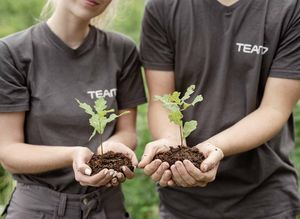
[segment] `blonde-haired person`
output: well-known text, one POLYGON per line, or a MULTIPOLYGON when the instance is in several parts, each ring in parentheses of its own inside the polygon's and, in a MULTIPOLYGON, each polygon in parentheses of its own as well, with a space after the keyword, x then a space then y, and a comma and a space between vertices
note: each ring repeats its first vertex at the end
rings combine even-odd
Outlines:
POLYGON ((128 115, 121 117, 115 122, 110 124, 104 132, 104 149, 116 151, 124 153, 131 157, 133 164, 137 165, 137 160, 133 150, 136 144, 136 135, 135 126, 137 105, 146 102, 140 70, 140 64, 136 48, 133 42, 122 35, 101 30, 96 28, 90 24, 92 20, 105 12, 112 0, 63 0, 47 2, 55 5, 48 20, 33 26, 28 29, 0 40, 0 161, 2 166, 12 173, 17 181, 16 189, 7 208, 7 219, 62 218, 85 218, 120 219, 128 217, 123 204, 123 197, 119 184, 127 178, 131 178, 135 175, 127 168, 121 173, 106 169, 95 175, 89 176, 84 174, 89 167, 85 164, 91 157, 93 152, 97 152, 99 145, 99 139, 95 138, 88 142, 88 138, 92 131, 88 123, 88 117, 78 106, 74 98, 92 104, 98 96, 105 96, 109 107, 121 112, 125 110, 131 111, 128 115))

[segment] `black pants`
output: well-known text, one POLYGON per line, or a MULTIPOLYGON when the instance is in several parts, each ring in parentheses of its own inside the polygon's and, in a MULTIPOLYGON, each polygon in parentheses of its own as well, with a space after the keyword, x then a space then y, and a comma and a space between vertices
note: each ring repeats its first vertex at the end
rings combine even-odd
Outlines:
POLYGON ((88 219, 128 219, 129 217, 125 210, 123 203, 123 195, 120 188, 101 189, 91 193, 83 195, 60 193, 41 186, 33 185, 27 185, 18 183, 7 210, 6 219, 58 219, 62 218, 67 219, 82 219, 80 218, 88 219))

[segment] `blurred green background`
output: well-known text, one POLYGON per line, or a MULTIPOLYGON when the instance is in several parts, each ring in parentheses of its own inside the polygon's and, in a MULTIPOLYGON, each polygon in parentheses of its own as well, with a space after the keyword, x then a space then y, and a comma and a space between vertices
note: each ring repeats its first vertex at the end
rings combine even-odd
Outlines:
MULTIPOLYGON (((141 170, 137 170, 135 179, 125 182, 123 189, 125 194, 127 207, 133 219, 158 219, 158 197, 154 183, 150 181, 148 177, 145 176, 141 170)), ((0 0, 0 37, 3 37, 7 35, 26 28, 39 21, 39 14, 44 3, 44 1, 31 0, 0 0)), ((119 1, 118 7, 114 11, 112 20, 106 28, 112 30, 119 31, 131 37, 137 43, 139 43, 140 24, 143 13, 145 1, 143 0, 127 0, 125 1, 119 1)), ((144 145, 150 141, 146 118, 146 105, 139 107, 138 122, 138 126, 139 144, 137 150, 137 154, 139 158, 141 157, 144 145)), ((10 175, 0 167, 0 212, 2 212, 3 207, 8 200, 15 184, 10 175)), ((298 170, 300 170, 300 129, 296 129, 297 145, 292 157, 298 170)), ((295 109, 295 117, 296 127, 300 127, 300 104, 295 109)))

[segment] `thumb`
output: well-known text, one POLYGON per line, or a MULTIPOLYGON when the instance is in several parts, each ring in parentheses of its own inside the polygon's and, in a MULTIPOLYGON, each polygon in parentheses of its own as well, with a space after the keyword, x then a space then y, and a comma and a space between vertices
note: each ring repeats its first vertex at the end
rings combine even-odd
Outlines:
POLYGON ((202 163, 200 166, 201 171, 203 172, 207 172, 211 170, 217 166, 222 158, 223 158, 219 152, 217 151, 213 151, 209 153, 207 157, 202 163))
POLYGON ((131 157, 132 163, 132 164, 135 168, 138 164, 138 160, 134 152, 131 157))
POLYGON ((86 164, 81 164, 77 166, 77 170, 81 173, 85 175, 86 175, 90 176, 92 173, 92 169, 86 164))
POLYGON ((83 157, 85 156, 81 157, 78 157, 76 161, 76 165, 77 171, 78 171, 83 174, 86 175, 90 176, 92 174, 92 170, 90 166, 88 165, 87 164, 87 157, 83 157))
POLYGON ((143 168, 150 163, 153 159, 155 155, 156 148, 157 147, 152 144, 154 143, 148 143, 146 146, 143 154, 141 160, 138 165, 139 168, 143 168))

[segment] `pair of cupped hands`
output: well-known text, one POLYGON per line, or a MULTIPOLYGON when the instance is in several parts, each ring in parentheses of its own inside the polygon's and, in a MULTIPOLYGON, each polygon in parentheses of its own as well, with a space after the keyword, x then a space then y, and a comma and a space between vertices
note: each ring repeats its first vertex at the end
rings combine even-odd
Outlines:
MULTIPOLYGON (((189 160, 177 161, 174 165, 170 166, 167 162, 163 162, 159 159, 153 160, 154 156, 158 153, 168 151, 170 145, 178 145, 178 143, 171 139, 164 138, 151 142, 146 145, 145 150, 140 162, 138 160, 134 152, 127 146, 119 142, 108 141, 103 143, 103 147, 104 153, 111 151, 122 153, 131 159, 133 167, 143 168, 146 175, 150 176, 152 180, 160 184, 160 186, 204 187, 215 179, 220 161, 223 159, 224 155, 221 149, 208 142, 201 143, 195 146, 204 155, 205 159, 199 168, 195 167, 189 160)), ((106 186, 106 187, 117 186, 122 183, 127 179, 132 179, 135 173, 125 166, 122 167, 122 172, 117 172, 112 169, 104 169, 94 175, 90 176, 91 170, 87 163, 91 158, 93 154, 87 147, 79 147, 73 157, 73 168, 75 175, 75 179, 83 186, 91 186, 95 187, 106 186)), ((100 147, 97 151, 100 152, 100 147)))

